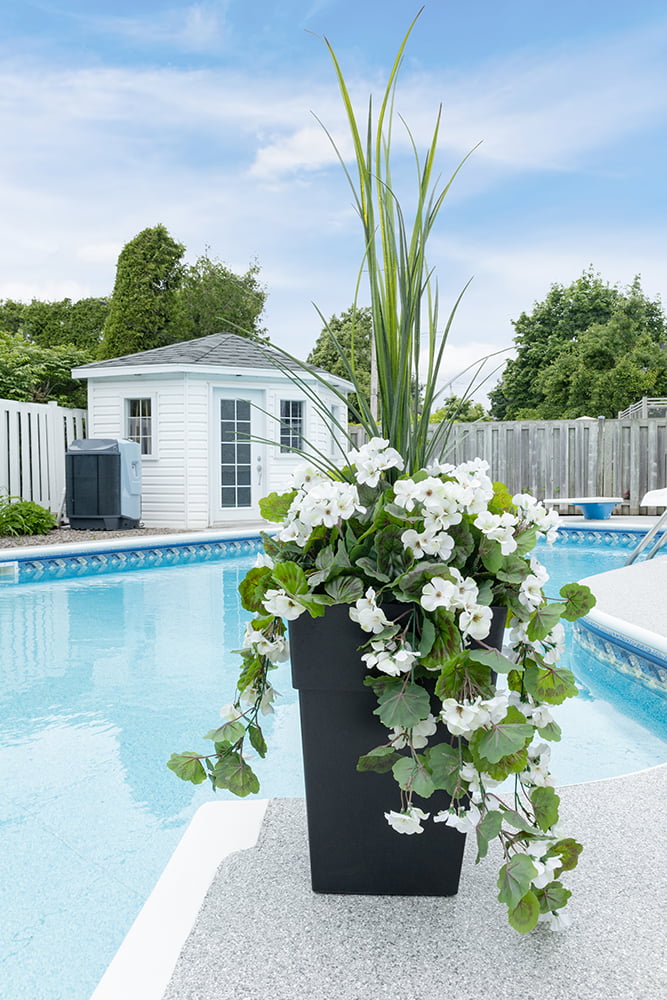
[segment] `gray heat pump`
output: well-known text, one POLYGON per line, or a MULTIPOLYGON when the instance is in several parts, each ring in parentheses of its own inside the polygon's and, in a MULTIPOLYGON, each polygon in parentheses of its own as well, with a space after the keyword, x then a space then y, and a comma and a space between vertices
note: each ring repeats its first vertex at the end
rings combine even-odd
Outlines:
POLYGON ((114 530, 138 527, 140 522, 141 510, 141 453, 139 444, 125 439, 80 439, 72 442, 66 454, 66 511, 71 529, 79 530, 90 529, 114 530))

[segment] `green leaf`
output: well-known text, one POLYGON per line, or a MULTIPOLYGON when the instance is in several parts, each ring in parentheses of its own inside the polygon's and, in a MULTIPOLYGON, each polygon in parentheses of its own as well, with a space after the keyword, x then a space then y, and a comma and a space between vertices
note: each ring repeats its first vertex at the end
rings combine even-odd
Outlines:
POLYGON ((496 764, 506 757, 525 748, 533 736, 533 727, 525 721, 525 718, 514 706, 510 706, 505 719, 498 723, 491 723, 489 728, 477 729, 470 740, 470 746, 483 758, 492 764, 496 764))
POLYGON ((456 525, 450 526, 447 533, 454 539, 454 547, 449 560, 451 564, 458 567, 462 567, 475 549, 475 540, 473 534, 467 521, 464 520, 456 525))
POLYGON ((245 736, 246 728, 242 721, 238 720, 234 720, 224 724, 220 727, 207 733, 203 738, 211 740, 217 743, 225 743, 234 744, 245 736))
POLYGON ((267 750, 267 745, 261 729, 257 724, 250 724, 248 727, 248 733, 251 745, 262 759, 266 756, 267 750))
POLYGON ((502 564, 495 574, 498 579, 511 584, 520 584, 531 572, 530 567, 523 558, 514 554, 505 557, 502 564))
POLYGON ((516 829, 529 833, 535 834, 538 832, 535 826, 526 818, 519 813, 502 805, 502 810, 505 821, 516 829))
POLYGON ((529 890, 516 906, 508 910, 508 919, 511 926, 517 931, 522 934, 530 932, 536 925, 538 921, 540 912, 540 905, 537 897, 533 891, 529 890))
POLYGON ((551 828, 558 820, 560 799, 552 787, 539 787, 534 788, 530 796, 537 824, 545 832, 551 828))
POLYGON ((514 554, 521 556, 526 555, 534 549, 537 542, 537 530, 534 528, 530 528, 516 536, 517 548, 514 554))
POLYGON ((436 684, 435 694, 442 700, 452 696, 458 699, 462 691, 471 690, 489 697, 493 695, 493 686, 490 668, 472 660, 469 651, 463 651, 445 660, 436 684))
POLYGON ((497 763, 491 763, 485 758, 479 755, 471 745, 471 750, 475 766, 481 771, 488 773, 491 778, 496 781, 504 781, 509 775, 518 773, 526 769, 528 765, 528 754, 525 748, 515 753, 505 756, 497 763))
POLYGON ((201 783, 206 780, 206 772, 198 756, 193 753, 175 754, 174 752, 167 763, 167 767, 173 771, 182 780, 189 781, 196 785, 201 783))
POLYGON ((242 604, 245 609, 254 613, 265 612, 262 602, 267 591, 271 586, 271 570, 267 567, 253 567, 245 575, 238 588, 242 604))
POLYGON ((355 560, 354 564, 357 569, 361 569, 365 574, 383 583, 391 581, 389 575, 379 569, 377 561, 367 556, 363 556, 355 560))
POLYGON ((503 814, 495 809, 491 811, 486 812, 478 824, 476 830, 478 852, 476 862, 487 856, 490 841, 497 837, 502 826, 503 820, 503 814))
POLYGON ((563 838, 547 850, 547 857, 559 857, 561 860, 561 866, 557 874, 559 874, 563 871, 572 870, 577 866, 579 856, 583 850, 583 846, 572 838, 563 838))
POLYGON ((362 581, 358 577, 346 576, 339 576, 325 584, 325 592, 338 604, 352 604, 364 595, 364 586, 362 581))
POLYGON ((213 769, 213 776, 215 787, 227 789, 239 797, 244 797, 249 794, 258 792, 260 787, 259 781, 243 757, 237 753, 230 753, 222 757, 213 769))
POLYGON ((417 754, 416 760, 412 757, 403 756, 396 762, 392 768, 393 775, 400 787, 404 790, 412 789, 413 792, 423 798, 429 798, 435 790, 435 785, 431 776, 425 766, 424 758, 417 754))
POLYGON ((371 771, 369 772, 384 773, 389 772, 393 766, 402 757, 397 751, 390 747, 379 747, 360 757, 355 770, 362 772, 371 771))
POLYGON ((297 494, 296 489, 287 493, 281 494, 273 492, 264 498, 260 499, 259 506, 261 516, 266 520, 274 522, 283 522, 292 503, 297 494))
POLYGON ((521 853, 517 853, 501 868, 497 883, 499 890, 498 899, 501 903, 505 903, 511 909, 515 908, 530 889, 531 883, 538 873, 536 868, 528 855, 521 853))
POLYGON ((404 572, 410 560, 401 541, 402 530, 399 526, 390 525, 376 534, 375 545, 378 567, 392 579, 404 572))
POLYGON ((431 746, 424 752, 424 757, 427 762, 435 788, 445 790, 452 796, 459 781, 459 772, 461 764, 459 752, 449 744, 442 743, 431 746))
POLYGON ((516 668, 516 664, 503 655, 497 650, 493 649, 488 651, 471 649, 467 654, 470 660, 488 667, 497 673, 508 673, 516 668))
POLYGON ((456 654, 460 651, 461 640, 459 631, 451 615, 447 613, 439 614, 444 609, 437 609, 435 625, 436 629, 436 636, 429 652, 421 658, 420 663, 428 669, 442 671, 444 665, 456 654))
POLYGON ((562 613, 562 617, 569 621, 574 621, 588 613, 596 604, 596 599, 588 586, 576 583, 565 584, 558 593, 565 599, 566 610, 562 613))
POLYGON ((531 661, 523 672, 525 690, 537 700, 553 704, 560 704, 569 697, 575 697, 578 693, 574 677, 571 671, 567 668, 554 665, 539 665, 531 661))
POLYGON ((379 706, 374 712, 387 728, 411 728, 419 722, 427 718, 430 712, 430 699, 427 691, 418 685, 410 682, 406 683, 398 678, 388 678, 395 683, 386 686, 382 693, 378 698, 379 706))
POLYGON ((301 566, 293 562, 289 561, 276 564, 272 572, 273 579, 277 582, 278 586, 286 591, 290 596, 295 597, 301 594, 305 594, 309 592, 308 581, 305 573, 301 566))
POLYGON ((487 571, 495 575, 500 568, 503 562, 503 558, 501 547, 498 542, 483 535, 480 541, 479 548, 479 554, 482 562, 487 571))
POLYGON ((543 889, 534 890, 536 894, 540 907, 540 912, 545 913, 552 912, 565 906, 572 894, 570 890, 566 889, 559 881, 554 881, 549 883, 543 889))
POLYGON ((553 721, 542 727, 537 730, 540 736, 547 741, 556 742, 560 742, 562 735, 562 730, 558 723, 553 721))
POLYGON ((423 656, 429 653, 433 646, 435 641, 436 635, 435 625, 428 617, 424 616, 422 620, 421 629, 421 635, 419 647, 419 651, 423 656))
POLYGON ((565 609, 565 605, 560 603, 554 603, 536 609, 531 616, 527 629, 527 634, 528 638, 531 642, 543 639, 548 635, 559 621, 565 609))

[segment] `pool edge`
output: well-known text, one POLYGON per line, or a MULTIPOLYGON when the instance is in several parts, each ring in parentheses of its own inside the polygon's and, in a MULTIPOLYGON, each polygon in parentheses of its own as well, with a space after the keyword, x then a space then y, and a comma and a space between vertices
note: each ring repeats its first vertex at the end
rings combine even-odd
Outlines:
POLYGON ((195 923, 200 907, 214 879, 220 863, 230 854, 255 847, 261 830, 269 799, 260 799, 246 802, 224 801, 206 803, 197 810, 158 880, 89 1000, 161 1000, 184 944, 195 923))

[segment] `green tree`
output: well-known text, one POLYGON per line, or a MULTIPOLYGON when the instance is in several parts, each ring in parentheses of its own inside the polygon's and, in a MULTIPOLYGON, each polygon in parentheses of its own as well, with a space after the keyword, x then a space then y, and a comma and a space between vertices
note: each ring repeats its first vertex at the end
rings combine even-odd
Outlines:
POLYGON ((462 422, 489 421, 491 417, 481 404, 470 399, 463 399, 453 394, 445 400, 443 406, 432 412, 429 419, 431 423, 439 423, 445 420, 452 420, 462 422))
POLYGON ((244 275, 237 275, 219 260, 211 260, 206 252, 198 258, 194 264, 185 267, 178 295, 183 311, 183 339, 190 339, 220 332, 231 332, 256 339, 267 339, 266 330, 259 324, 267 296, 266 288, 258 282, 259 268, 258 262, 252 262, 244 275))
POLYGON ((99 352, 100 359, 116 357, 163 346, 183 339, 183 315, 178 293, 183 274, 181 259, 185 251, 184 246, 174 241, 164 226, 160 224, 154 227, 145 229, 125 245, 118 258, 115 286, 99 352))
MULTIPOLYGON (((339 344, 356 377, 356 382, 368 401, 370 397, 371 343, 372 329, 371 309, 367 307, 356 308, 352 306, 339 316, 333 315, 321 332, 312 350, 307 358, 307 362, 342 378, 349 378, 349 372, 335 345, 335 341, 339 344)), ((357 406, 357 395, 353 394, 349 398, 351 420, 355 420, 354 411, 357 406)))
POLYGON ((86 298, 73 302, 68 298, 58 301, 50 302, 34 299, 29 304, 6 300, 0 302, 0 328, 10 332, 21 333, 29 342, 48 347, 64 344, 71 344, 82 349, 96 351, 102 337, 102 333, 109 309, 109 298, 86 298))
POLYGON ((92 353, 69 345, 60 345, 50 348, 30 343, 21 333, 0 332, 0 398, 41 403, 53 400, 64 406, 85 408, 87 404, 85 384, 80 380, 73 379, 70 372, 73 367, 87 363, 94 359, 92 353))
MULTIPOLYGON (((639 277, 625 290, 605 283, 599 275, 588 269, 581 277, 567 287, 554 283, 544 301, 536 304, 530 314, 524 313, 515 321, 517 356, 509 361, 498 384, 489 394, 492 415, 497 419, 556 418, 566 416, 562 409, 569 382, 579 365, 577 359, 594 350, 594 343, 605 341, 600 331, 612 322, 608 348, 620 349, 618 330, 624 318, 631 324, 626 331, 626 346, 645 333, 656 346, 665 341, 665 320, 660 300, 651 301, 642 293, 639 277), (584 334, 592 332, 593 342, 584 334)), ((614 364, 621 359, 614 354, 614 364)), ((585 411, 592 407, 589 399, 585 411)), ((568 404, 568 414, 574 405, 568 404)))

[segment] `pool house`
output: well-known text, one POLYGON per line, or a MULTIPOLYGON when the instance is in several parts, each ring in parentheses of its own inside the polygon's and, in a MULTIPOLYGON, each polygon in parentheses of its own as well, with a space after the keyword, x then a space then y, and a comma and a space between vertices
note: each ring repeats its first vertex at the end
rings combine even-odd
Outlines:
POLYGON ((301 459, 291 450, 305 442, 322 454, 340 457, 340 435, 336 425, 347 421, 344 403, 333 389, 345 395, 353 389, 347 381, 314 368, 299 370, 299 385, 290 379, 289 369, 298 368, 271 346, 229 333, 221 333, 117 358, 92 363, 73 369, 72 376, 88 380, 88 438, 125 438, 139 442, 142 454, 142 519, 145 526, 194 530, 258 520, 260 497, 287 488, 290 474, 301 459), (312 392, 318 396, 319 406, 313 402, 312 392), (326 384, 317 375, 326 375, 326 384))

